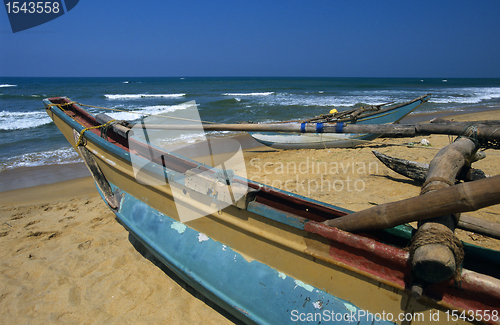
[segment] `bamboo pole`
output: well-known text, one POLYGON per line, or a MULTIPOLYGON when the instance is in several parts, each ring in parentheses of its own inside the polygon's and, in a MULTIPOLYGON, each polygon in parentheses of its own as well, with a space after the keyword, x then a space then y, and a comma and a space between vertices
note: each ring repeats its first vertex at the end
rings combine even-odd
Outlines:
POLYGON ((444 215, 478 210, 478 209, 497 204, 500 204, 500 175, 467 183, 463 183, 415 197, 395 202, 383 204, 361 211, 338 218, 325 221, 327 225, 351 232, 359 232, 373 230, 390 228, 398 225, 415 221, 423 220, 444 215))

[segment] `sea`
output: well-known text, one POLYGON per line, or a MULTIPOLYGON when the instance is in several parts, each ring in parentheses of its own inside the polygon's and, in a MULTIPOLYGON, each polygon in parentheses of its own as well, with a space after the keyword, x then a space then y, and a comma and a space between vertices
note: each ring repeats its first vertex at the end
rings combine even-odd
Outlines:
MULTIPOLYGON (((104 112, 118 119, 136 119, 139 115, 122 112, 131 111, 147 114, 156 114, 186 108, 185 102, 195 101, 202 121, 232 123, 245 121, 268 122, 307 118, 326 113, 335 108, 340 111, 363 105, 406 101, 429 93, 433 94, 430 101, 413 112, 410 117, 453 112, 472 112, 500 108, 500 79, 352 78, 243 78, 237 77, 215 78, 187 77, 151 78, 142 77, 132 78, 10 78, 0 77, 0 179, 3 171, 40 166, 69 164, 81 161, 45 112, 42 100, 49 97, 64 96, 83 104, 119 110, 113 111, 91 108, 92 113, 104 112)), ((232 136, 234 133, 220 133, 216 136, 232 136)), ((190 141, 184 138, 179 140, 190 141)))

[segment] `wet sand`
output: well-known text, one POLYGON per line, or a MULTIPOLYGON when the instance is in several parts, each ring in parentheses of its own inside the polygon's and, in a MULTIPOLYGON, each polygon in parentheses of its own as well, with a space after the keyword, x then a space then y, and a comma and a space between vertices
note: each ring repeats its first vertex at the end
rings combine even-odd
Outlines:
MULTIPOLYGON (((0 192, 0 244, 2 248, 0 268, 0 323, 98 323, 229 324, 235 320, 188 287, 154 258, 130 235, 101 200, 90 177, 81 177, 76 179, 39 186, 0 192)), ((421 185, 389 170, 372 155, 372 150, 405 159, 428 163, 440 149, 450 143, 448 136, 433 136, 412 138, 378 139, 362 147, 350 149, 300 150, 275 150, 263 147, 248 149, 244 153, 248 177, 257 181, 345 208, 357 211, 379 204, 408 198, 419 194, 421 185), (432 144, 429 148, 419 144, 424 137, 432 144)), ((487 150, 485 159, 473 165, 490 175, 500 174, 500 154, 493 150, 487 150)), ((459 239, 490 248, 500 249, 500 241, 457 229, 459 239)), ((500 206, 493 206, 468 214, 490 220, 500 222, 500 206)), ((452 116, 456 120, 500 119, 500 111, 496 110, 469 115, 452 116)), ((57 174, 62 168, 43 169, 43 177, 59 180, 57 174)), ((80 166, 74 165, 74 174, 68 165, 70 175, 76 175, 80 166)), ((21 179, 23 174, 17 174, 20 183, 29 181, 21 179)))

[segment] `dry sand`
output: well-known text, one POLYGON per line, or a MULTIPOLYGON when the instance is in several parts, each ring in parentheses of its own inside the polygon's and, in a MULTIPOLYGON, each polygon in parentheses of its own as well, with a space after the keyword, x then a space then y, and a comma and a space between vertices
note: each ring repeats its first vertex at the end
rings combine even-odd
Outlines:
POLYGON ((118 223, 114 215, 104 204, 97 192, 92 179, 88 177, 71 181, 0 193, 0 244, 2 248, 0 268, 0 324, 45 324, 49 323, 80 324, 100 323, 114 324, 230 324, 231 322, 208 302, 164 267, 118 223))
MULTIPOLYGON (((63 182, 0 193, 0 244, 2 248, 0 268, 0 323, 105 323, 224 324, 235 320, 187 286, 149 254, 117 221, 113 213, 106 207, 97 193, 91 178, 87 177, 63 182)), ((419 194, 420 185, 389 170, 372 155, 371 151, 376 150, 389 155, 411 160, 429 163, 439 149, 447 145, 450 140, 446 135, 414 138, 379 139, 362 147, 353 149, 302 150, 279 151, 262 148, 245 151, 246 166, 249 178, 280 188, 355 211, 368 208, 374 205, 408 198, 419 194), (419 143, 424 138, 430 141, 432 147, 406 146, 410 142, 419 143)), ((495 150, 487 150, 487 158, 473 165, 491 175, 500 174, 500 156, 495 150)), ((500 249, 500 241, 457 229, 460 239, 490 248, 500 249)), ((500 206, 493 206, 468 214, 500 222, 500 206)), ((452 116, 456 120, 500 119, 500 110, 471 115, 452 116)))

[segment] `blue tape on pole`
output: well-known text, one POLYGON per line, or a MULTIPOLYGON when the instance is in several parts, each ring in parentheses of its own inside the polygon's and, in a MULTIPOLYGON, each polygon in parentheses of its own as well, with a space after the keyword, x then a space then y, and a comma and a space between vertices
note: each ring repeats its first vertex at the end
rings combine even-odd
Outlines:
POLYGON ((343 131, 344 123, 342 122, 338 122, 340 123, 336 123, 336 133, 343 133, 343 131))
POLYGON ((323 123, 317 123, 316 126, 316 132, 319 133, 323 133, 323 123))
POLYGON ((306 123, 301 123, 301 132, 304 133, 305 133, 305 129, 306 123))

